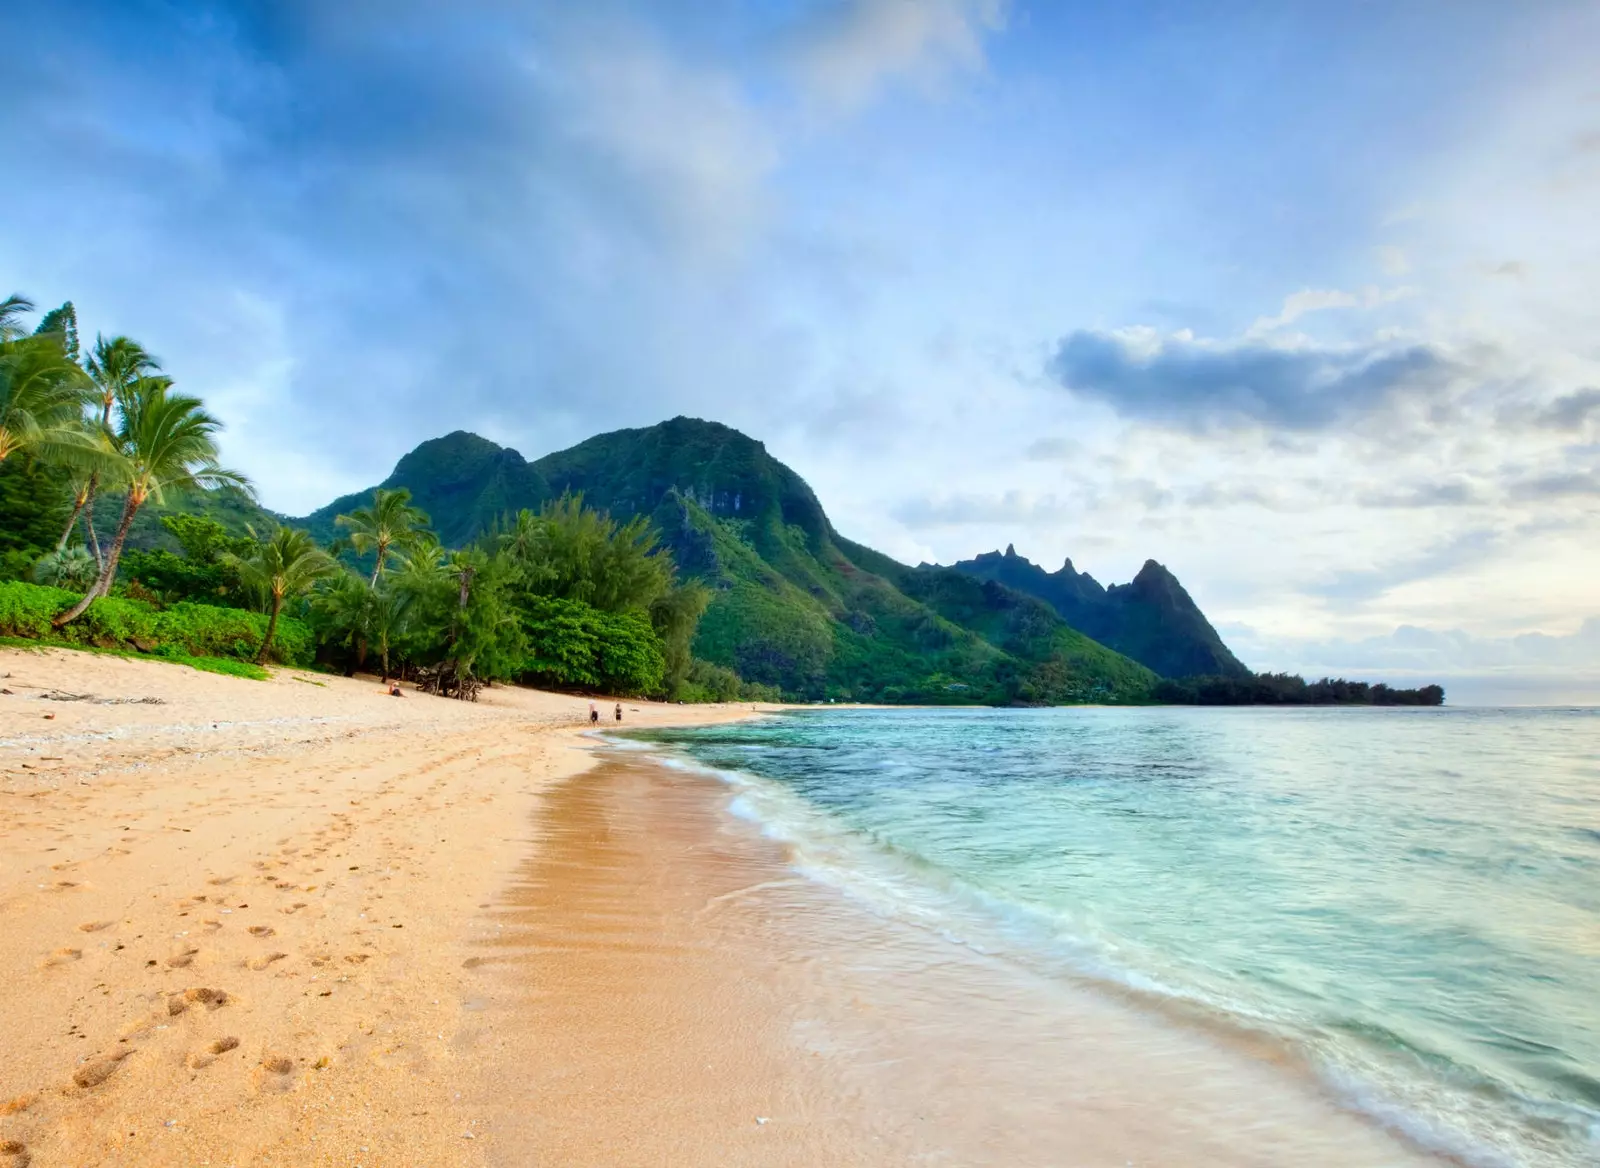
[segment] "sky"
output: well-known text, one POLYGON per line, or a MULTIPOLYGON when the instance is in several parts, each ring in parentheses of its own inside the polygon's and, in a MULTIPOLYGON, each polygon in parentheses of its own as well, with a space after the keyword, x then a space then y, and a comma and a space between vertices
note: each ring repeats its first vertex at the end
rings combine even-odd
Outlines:
POLYGON ((1054 570, 1066 558, 1104 583, 1128 580, 1148 557, 1171 567, 1245 662, 1257 668, 1444 680, 1484 700, 1600 699, 1600 58, 1600 3, 1439 0, 1084 4, 1035 0, 744 0, 100 2, 13 0, 0 20, 5 211, 0 217, 0 284, 45 305, 74 300, 84 332, 134 335, 227 422, 224 452, 273 509, 296 515, 379 480, 419 440, 467 428, 537 457, 599 432, 690 414, 741 428, 807 478, 841 533, 908 561, 949 562, 1006 545, 1054 570))

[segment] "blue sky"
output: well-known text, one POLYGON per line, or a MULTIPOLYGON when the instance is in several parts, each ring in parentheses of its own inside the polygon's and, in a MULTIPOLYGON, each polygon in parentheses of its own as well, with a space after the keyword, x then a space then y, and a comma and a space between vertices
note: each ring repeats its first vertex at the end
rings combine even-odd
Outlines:
POLYGON ((1007 544, 1053 568, 1066 555, 1104 580, 1128 579, 1147 556, 1172 566, 1249 662, 1260 667, 1575 675, 1600 605, 1600 222, 1600 8, 1591 3, 1049 4, 1019 0, 790 0, 780 3, 23 3, 4 17, 8 205, 0 224, 0 281, 48 304, 72 297, 87 329, 138 336, 229 422, 226 453, 274 507, 294 514, 375 480, 420 439, 471 428, 537 457, 599 431, 690 413, 740 426, 808 477, 841 531, 911 561, 953 559, 1007 544))

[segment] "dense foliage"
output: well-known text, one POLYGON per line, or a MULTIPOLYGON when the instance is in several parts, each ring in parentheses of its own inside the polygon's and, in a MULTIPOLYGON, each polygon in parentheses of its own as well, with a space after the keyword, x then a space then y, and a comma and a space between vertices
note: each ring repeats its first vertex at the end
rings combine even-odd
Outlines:
POLYGON ((1329 705, 1438 706, 1443 704, 1445 694, 1442 687, 1434 684, 1412 689, 1394 689, 1382 683, 1371 683, 1324 678, 1310 684, 1298 675, 1280 673, 1233 676, 1206 676, 1178 679, 1162 679, 1152 694, 1159 701, 1175 704, 1204 705, 1329 705))
MULTIPOLYGON (((80 599, 75 592, 15 581, 0 583, 0 635, 91 647, 128 649, 159 656, 231 657, 252 661, 261 651, 269 618, 256 612, 186 603, 165 607, 122 597, 99 598, 89 605, 80 619, 57 629, 52 624, 59 613, 80 599)), ((285 664, 310 663, 316 646, 309 625, 287 617, 281 621, 273 644, 273 658, 285 664)))

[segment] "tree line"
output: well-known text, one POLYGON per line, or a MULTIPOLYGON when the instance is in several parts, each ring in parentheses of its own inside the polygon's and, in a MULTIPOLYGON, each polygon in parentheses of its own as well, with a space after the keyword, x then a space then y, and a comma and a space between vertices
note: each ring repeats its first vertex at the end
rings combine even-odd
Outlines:
MULTIPOLYGON (((49 616, 51 631, 62 635, 106 603, 142 605, 151 611, 250 608, 266 617, 255 643, 239 646, 261 663, 311 651, 323 666, 413 680, 430 692, 471 699, 486 681, 519 681, 561 688, 697 700, 777 696, 692 656, 693 635, 710 596, 699 582, 679 580, 671 554, 646 518, 618 522, 569 495, 507 517, 466 548, 444 548, 405 489, 377 490, 368 505, 336 517, 338 537, 324 547, 307 531, 280 525, 236 535, 212 517, 179 513, 162 515, 161 526, 179 550, 127 548, 129 532, 140 510, 186 492, 254 491, 246 477, 221 465, 217 439, 222 426, 199 399, 179 392, 156 358, 128 336, 100 337, 82 353, 72 304, 44 313, 32 330, 22 323, 35 307, 21 296, 0 301, 0 500, 13 534, 0 570, 72 598, 49 616), (115 506, 118 519, 108 539, 102 540, 95 509, 115 506), (60 523, 51 547, 38 546, 50 515, 60 523)), ((13 599, 13 608, 35 614, 48 597, 13 599)), ((123 613, 98 625, 151 627, 123 613)))
POLYGON ((1409 689, 1394 689, 1385 684, 1325 678, 1308 683, 1299 675, 1280 673, 1243 676, 1207 676, 1160 680, 1151 693, 1158 702, 1192 705, 1331 705, 1438 706, 1443 704, 1446 691, 1438 684, 1409 689))

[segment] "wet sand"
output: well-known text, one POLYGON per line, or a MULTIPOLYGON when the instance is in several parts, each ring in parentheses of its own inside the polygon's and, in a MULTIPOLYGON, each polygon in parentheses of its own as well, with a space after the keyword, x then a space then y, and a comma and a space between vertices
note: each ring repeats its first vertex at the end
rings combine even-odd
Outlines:
POLYGON ((1437 1163, 1327 1099, 1309 1078, 1262 1051, 1133 1008, 1091 988, 1047 979, 1002 958, 973 953, 913 924, 880 918, 842 892, 795 874, 785 849, 727 813, 728 791, 713 779, 655 765, 629 751, 541 795, 533 852, 492 914, 500 928, 478 948, 475 1047, 492 1052, 476 1064, 497 1069, 476 1091, 492 1132, 490 1163, 586 1165, 1415 1165, 1437 1163))

